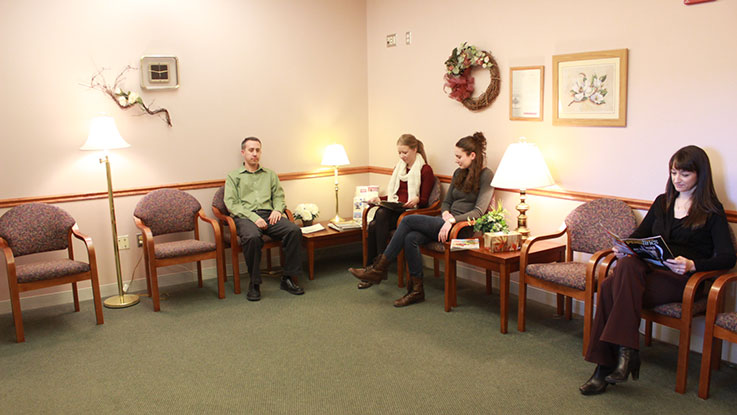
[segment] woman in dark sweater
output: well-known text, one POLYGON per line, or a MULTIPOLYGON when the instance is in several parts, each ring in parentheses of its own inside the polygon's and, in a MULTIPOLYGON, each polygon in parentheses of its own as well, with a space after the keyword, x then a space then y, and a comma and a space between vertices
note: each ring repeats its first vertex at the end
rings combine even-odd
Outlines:
POLYGON ((638 238, 661 235, 670 247, 675 258, 666 261, 667 269, 654 266, 634 256, 629 256, 615 246, 618 261, 612 276, 603 281, 598 298, 597 310, 592 329, 592 337, 585 359, 598 365, 592 377, 579 388, 582 394, 591 395, 605 392, 607 385, 626 381, 631 372, 634 381, 638 379, 640 366, 639 349, 639 327, 641 310, 663 304, 680 301, 690 274, 697 271, 729 269, 735 265, 735 252, 726 216, 713 187, 710 163, 707 154, 699 147, 687 146, 677 151, 671 158, 669 164, 670 176, 666 186, 666 193, 657 197, 640 225, 631 236, 638 238))
POLYGON ((378 256, 371 267, 355 269, 350 267, 349 271, 360 280, 377 284, 386 279, 389 264, 403 249, 408 264, 410 277, 407 294, 394 302, 396 308, 423 301, 424 297, 422 258, 420 252, 420 246, 434 240, 444 243, 454 222, 477 218, 485 212, 492 197, 493 189, 490 185, 493 175, 490 169, 484 167, 486 140, 482 133, 478 132, 471 136, 461 138, 455 145, 455 158, 459 168, 454 172, 452 181, 441 207, 442 216, 410 215, 403 219, 384 252, 378 256))

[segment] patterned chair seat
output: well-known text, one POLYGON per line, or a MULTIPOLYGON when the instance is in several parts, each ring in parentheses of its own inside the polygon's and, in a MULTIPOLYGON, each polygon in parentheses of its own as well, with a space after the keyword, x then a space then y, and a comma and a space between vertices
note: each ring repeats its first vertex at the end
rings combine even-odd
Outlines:
POLYGON ((17 265, 16 270, 16 276, 19 283, 47 280, 82 273, 89 272, 90 268, 89 264, 68 259, 53 260, 33 263, 22 265, 17 265))
POLYGON ((727 313, 722 313, 718 314, 716 320, 715 324, 718 326, 737 333, 737 312, 729 312, 727 313))
MULTIPOLYGON (((682 302, 674 302, 660 305, 653 308, 650 310, 658 314, 680 319, 682 311, 682 302)), ((706 311, 707 299, 703 298, 694 302, 693 307, 692 315, 697 315, 702 314, 706 311)))
POLYGON ((189 240, 185 240, 161 243, 157 243, 155 246, 155 255, 156 259, 174 258, 184 256, 189 256, 212 251, 216 249, 216 244, 212 242, 191 239, 189 240))
POLYGON ((583 291, 585 290, 587 264, 576 262, 567 262, 563 263, 541 263, 528 265, 526 269, 527 274, 536 278, 583 291))

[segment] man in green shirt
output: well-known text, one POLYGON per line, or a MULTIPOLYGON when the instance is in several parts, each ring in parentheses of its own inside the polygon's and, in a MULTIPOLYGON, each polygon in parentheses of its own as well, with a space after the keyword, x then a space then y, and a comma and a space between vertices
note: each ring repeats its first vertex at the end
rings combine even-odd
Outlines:
POLYGON ((251 301, 260 301, 260 285, 262 281, 260 274, 260 264, 263 242, 263 233, 282 242, 284 253, 283 275, 281 279, 281 289, 295 295, 300 295, 305 292, 294 280, 302 275, 302 258, 301 251, 302 233, 298 226, 287 219, 283 212, 286 207, 283 189, 275 172, 260 166, 261 142, 257 137, 246 137, 241 144, 241 153, 244 159, 244 165, 228 174, 225 183, 224 202, 236 224, 239 239, 249 272, 250 280, 247 299, 251 301))

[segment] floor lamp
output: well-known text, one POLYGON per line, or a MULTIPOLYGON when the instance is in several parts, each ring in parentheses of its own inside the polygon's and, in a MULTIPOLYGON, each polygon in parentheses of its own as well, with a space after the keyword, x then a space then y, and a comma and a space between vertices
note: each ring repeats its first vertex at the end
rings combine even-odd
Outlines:
POLYGON ((335 209, 336 213, 335 217, 330 220, 331 222, 336 223, 344 222, 346 221, 339 216, 339 210, 338 193, 339 189, 338 180, 338 166, 350 164, 344 148, 341 144, 332 144, 326 147, 321 164, 325 166, 334 166, 335 200, 335 209))
POLYGON ((81 148, 81 150, 104 151, 103 157, 99 159, 99 163, 104 163, 106 167, 108 196, 112 233, 115 263, 118 289, 118 295, 107 298, 104 302, 104 305, 109 308, 123 308, 133 306, 139 302, 139 297, 136 295, 124 293, 121 271, 116 221, 113 196, 110 164, 107 150, 131 147, 121 136, 116 126, 113 118, 108 116, 102 116, 92 119, 87 140, 81 148))
POLYGON ((518 226, 517 230, 521 235, 522 242, 529 237, 530 232, 527 226, 527 219, 526 212, 529 208, 526 202, 526 190, 552 185, 554 182, 540 150, 535 144, 527 142, 525 137, 520 137, 518 142, 510 144, 506 150, 495 172, 491 185, 496 188, 513 189, 520 189, 520 203, 515 207, 519 212, 517 220, 518 226))

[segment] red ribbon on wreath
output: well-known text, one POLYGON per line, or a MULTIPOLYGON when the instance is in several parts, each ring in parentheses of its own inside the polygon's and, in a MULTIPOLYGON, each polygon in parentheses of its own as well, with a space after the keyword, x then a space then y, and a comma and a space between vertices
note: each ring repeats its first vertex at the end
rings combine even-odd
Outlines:
POLYGON ((474 90, 474 79, 470 73, 470 69, 467 69, 462 72, 460 76, 456 76, 449 74, 445 74, 444 78, 446 82, 444 85, 444 90, 447 94, 447 88, 450 88, 449 96, 453 99, 461 102, 470 97, 474 90))

